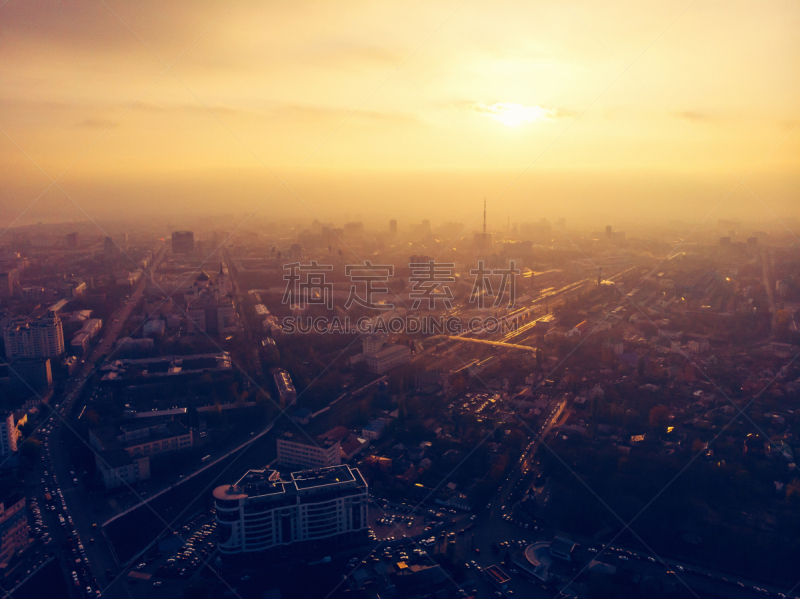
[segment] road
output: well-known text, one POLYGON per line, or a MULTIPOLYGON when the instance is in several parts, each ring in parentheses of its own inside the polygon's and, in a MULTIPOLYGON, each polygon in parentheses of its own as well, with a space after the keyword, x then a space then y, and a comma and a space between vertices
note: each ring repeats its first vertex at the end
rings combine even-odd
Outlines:
MULTIPOLYGON (((494 555, 491 550, 493 543, 509 542, 519 550, 536 541, 550 541, 557 532, 541 520, 527 530, 503 517, 512 511, 512 504, 526 494, 534 493, 530 480, 539 474, 534 458, 541 442, 569 413, 564 400, 559 400, 548 408, 547 416, 537 431, 538 438, 529 445, 510 475, 487 506, 478 512, 474 530, 456 536, 456 556, 466 563, 473 562, 482 569, 496 563, 512 578, 509 584, 512 596, 552 598, 555 591, 515 573, 513 567, 501 566, 506 548, 494 555)), ((727 597, 746 599, 766 596, 781 597, 782 590, 776 587, 717 572, 687 563, 671 560, 661 563, 654 556, 619 546, 609 547, 601 560, 667 582, 671 581, 679 591, 687 586, 698 592, 727 597)), ((592 539, 575 539, 580 545, 574 569, 575 575, 584 564, 595 558, 602 546, 592 539)), ((473 584, 464 588, 477 588, 480 596, 492 596, 496 590, 478 576, 473 584)), ((539 492, 538 505, 543 508, 550 496, 549 485, 544 485, 539 492)))
MULTIPOLYGON (((115 311, 106 327, 102 338, 80 368, 71 378, 63 396, 56 408, 60 418, 51 415, 45 429, 52 423, 52 427, 43 436, 52 463, 45 463, 53 469, 48 473, 52 478, 51 491, 61 490, 66 506, 63 513, 72 517, 72 525, 78 541, 83 545, 93 576, 99 583, 100 588, 104 589, 109 579, 104 575, 107 569, 115 571, 117 566, 111 551, 105 542, 98 537, 94 543, 89 541, 99 534, 94 527, 98 518, 96 514, 109 505, 101 497, 88 495, 81 483, 76 484, 74 480, 78 475, 71 474, 74 467, 70 462, 67 452, 63 450, 67 436, 75 434, 63 421, 70 412, 96 368, 95 362, 109 353, 125 323, 142 297, 146 288, 146 274, 138 283, 124 304, 115 311)), ((122 584, 116 584, 102 594, 110 599, 126 599, 122 584)), ((164 257, 166 250, 162 249, 153 262, 153 272, 164 257)))
MULTIPOLYGON (((456 535, 456 556, 465 564, 470 563, 469 573, 474 574, 478 572, 470 562, 475 562, 481 569, 493 564, 501 564, 505 553, 505 547, 497 554, 492 554, 492 543, 500 544, 508 541, 514 543, 524 540, 528 544, 540 540, 550 540, 553 532, 545 529, 536 530, 532 528, 525 530, 505 519, 504 515, 511 511, 513 495, 527 491, 522 479, 531 478, 530 473, 541 439, 547 436, 564 411, 566 403, 564 399, 558 399, 550 406, 538 432, 539 438, 532 440, 506 480, 502 484, 487 506, 477 512, 474 529, 456 535)), ((508 586, 512 594, 524 597, 547 598, 552 599, 553 591, 531 582, 519 576, 512 575, 512 579, 508 586)), ((476 575, 473 582, 463 587, 469 589, 479 589, 480 596, 487 597, 493 595, 495 590, 480 576, 476 575)), ((502 569, 508 573, 510 569, 501 565, 502 569)), ((463 530, 463 526, 459 525, 455 527, 463 530)))
POLYGON ((516 349, 531 352, 535 351, 537 349, 531 346, 519 345, 505 342, 457 336, 445 336, 446 339, 459 342, 468 342, 499 347, 503 349, 516 349))

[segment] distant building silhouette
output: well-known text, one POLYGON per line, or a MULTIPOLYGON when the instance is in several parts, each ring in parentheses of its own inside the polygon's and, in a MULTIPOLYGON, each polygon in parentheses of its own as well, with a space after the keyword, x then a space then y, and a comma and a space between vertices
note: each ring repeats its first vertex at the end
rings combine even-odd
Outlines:
POLYGON ((194 253, 195 249, 195 243, 193 231, 177 231, 172 233, 172 252, 176 254, 183 254, 194 253))

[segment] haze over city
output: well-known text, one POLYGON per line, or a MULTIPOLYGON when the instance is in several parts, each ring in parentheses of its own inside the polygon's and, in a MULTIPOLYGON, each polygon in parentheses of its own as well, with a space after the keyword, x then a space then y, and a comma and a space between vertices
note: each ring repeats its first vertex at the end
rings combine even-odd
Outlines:
POLYGON ((0 549, 0 595, 13 599, 722 599, 800 597, 800 410, 800 5, 794 0, 519 1, 339 2, 0 0, 0 549))

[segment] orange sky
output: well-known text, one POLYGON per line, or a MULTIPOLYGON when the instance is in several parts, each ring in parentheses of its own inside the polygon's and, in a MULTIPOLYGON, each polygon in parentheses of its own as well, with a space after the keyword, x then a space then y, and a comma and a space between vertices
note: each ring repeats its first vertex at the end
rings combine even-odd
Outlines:
MULTIPOLYGON (((606 213, 657 217, 685 209, 702 217, 754 169, 746 187, 735 191, 719 212, 795 214, 798 205, 800 61, 800 11, 788 1, 674 1, 338 2, 134 2, 106 0, 75 6, 69 1, 10 0, 0 10, 0 170, 0 222, 12 222, 48 185, 44 171, 64 188, 90 217, 124 216, 140 209, 170 212, 223 208, 335 218, 344 211, 468 221, 485 195, 501 213, 519 220, 606 213), (292 174, 285 187, 270 196, 280 180, 292 174)), ((21 220, 79 219, 82 213, 58 190, 51 188, 21 220)))

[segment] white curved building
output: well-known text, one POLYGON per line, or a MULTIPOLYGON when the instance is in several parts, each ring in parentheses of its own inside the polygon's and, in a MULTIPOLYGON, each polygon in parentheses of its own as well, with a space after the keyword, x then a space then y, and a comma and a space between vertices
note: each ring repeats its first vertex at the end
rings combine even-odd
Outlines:
POLYGON ((358 470, 345 465, 294 472, 285 480, 274 470, 250 470, 235 484, 216 487, 214 494, 219 535, 218 548, 222 559, 239 559, 248 555, 272 554, 285 555, 331 550, 365 540, 367 528, 367 484, 358 470))

